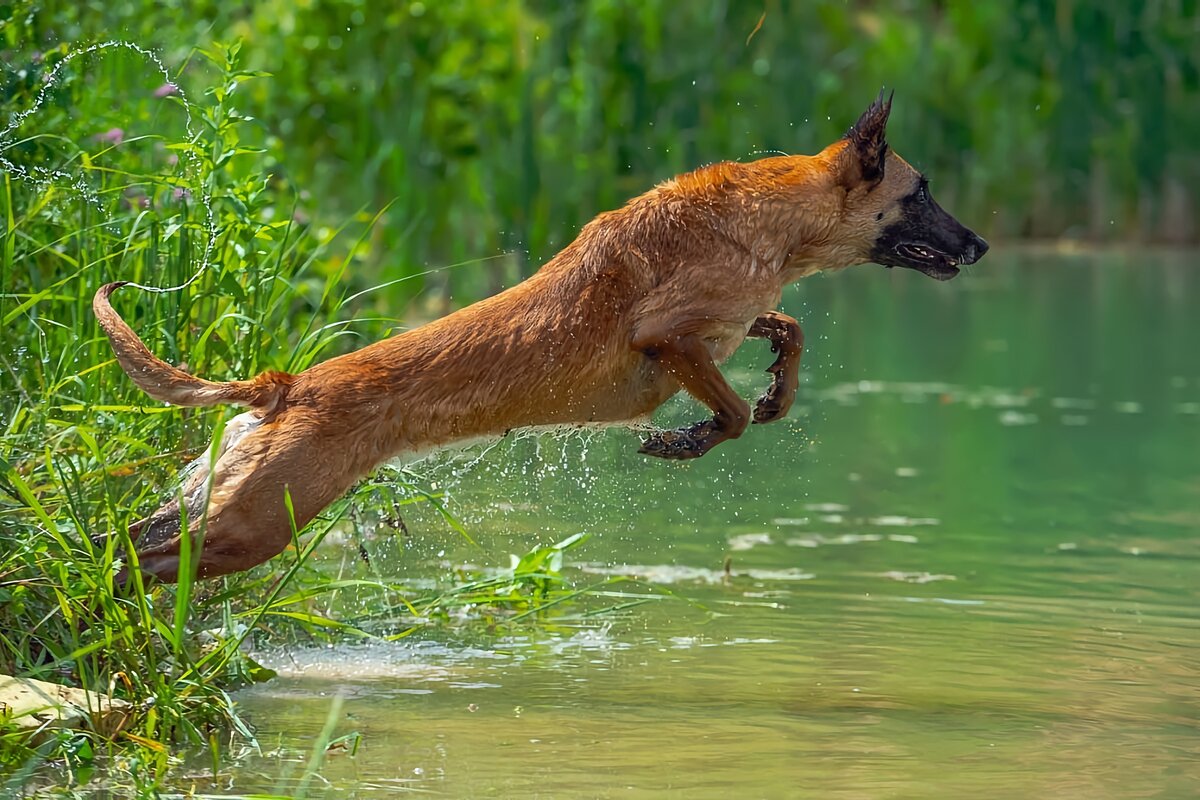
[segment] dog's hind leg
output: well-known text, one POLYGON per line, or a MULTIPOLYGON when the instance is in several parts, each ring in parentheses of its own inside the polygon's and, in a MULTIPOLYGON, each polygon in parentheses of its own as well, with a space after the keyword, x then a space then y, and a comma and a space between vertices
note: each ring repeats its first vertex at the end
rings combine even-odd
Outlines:
MULTIPOLYGON (((291 489, 284 484, 268 485, 256 480, 254 474, 240 469, 241 464, 219 463, 213 470, 211 491, 205 484, 183 497, 187 531, 191 539, 192 568, 198 578, 208 578, 248 569, 282 552, 292 540, 290 520, 283 494, 291 489)), ((143 521, 136 545, 138 564, 141 571, 160 580, 171 582, 179 580, 184 536, 179 499, 174 499, 143 521)), ((295 523, 298 530, 309 520, 297 509, 295 523)))
MULTIPOLYGON (((187 466, 184 479, 175 496, 149 516, 131 524, 129 528, 130 538, 138 544, 139 549, 152 548, 175 536, 180 531, 184 510, 190 525, 194 527, 201 518, 207 497, 211 463, 213 456, 207 449, 187 466)), ((215 455, 218 460, 261 424, 262 420, 255 413, 249 412, 234 417, 225 426, 215 455)))
POLYGON ((773 375, 772 382, 764 394, 758 399, 753 415, 753 422, 761 424, 778 420, 785 416, 793 403, 799 380, 799 369, 804 343, 803 333, 797 320, 779 312, 770 311, 762 314, 754 322, 747 333, 748 337, 768 339, 777 358, 766 371, 773 375))
MULTIPOLYGON (((208 476, 207 460, 186 484, 183 496, 189 533, 192 538, 193 568, 199 578, 209 578, 248 569, 284 551, 293 540, 293 535, 351 486, 367 469, 340 432, 330 432, 304 418, 304 411, 285 411, 273 419, 259 423, 253 421, 223 438, 220 453, 208 476)), ((178 580, 183 543, 178 502, 172 501, 150 516, 136 547, 140 570, 167 582, 178 580)))
POLYGON ((646 340, 635 343, 634 347, 662 365, 686 391, 713 411, 714 417, 677 430, 654 433, 644 441, 639 452, 668 459, 687 459, 701 456, 723 441, 740 436, 749 423, 750 411, 748 403, 734 392, 717 367, 708 346, 699 334, 689 333, 656 341, 646 340))

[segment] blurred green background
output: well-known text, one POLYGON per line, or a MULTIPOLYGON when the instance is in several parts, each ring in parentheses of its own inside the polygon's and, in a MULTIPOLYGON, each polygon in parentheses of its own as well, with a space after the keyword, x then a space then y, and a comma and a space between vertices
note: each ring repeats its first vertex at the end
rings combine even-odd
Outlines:
MULTIPOLYGON (((363 285, 464 260, 509 253, 462 277, 451 271, 431 282, 448 306, 490 292, 528 273, 571 238, 582 223, 670 175, 719 159, 752 159, 765 151, 812 153, 842 134, 883 85, 897 90, 890 139, 900 153, 929 174, 941 203, 987 237, 1195 243, 1200 165, 1200 25, 1196 1, 846 2, 603 0, 440 0, 432 2, 269 0, 252 3, 125 0, 1 3, 5 105, 9 114, 29 106, 43 74, 69 49, 109 39, 124 39, 157 51, 196 103, 215 79, 193 52, 214 42, 241 41, 240 67, 271 74, 239 86, 238 109, 255 120, 242 127, 243 140, 267 150, 250 168, 268 173, 294 200, 298 219, 334 225, 387 208, 354 274, 363 285)), ((59 131, 76 143, 118 126, 126 136, 180 137, 180 116, 152 92, 163 81, 145 60, 127 51, 74 61, 46 108, 17 131, 25 137, 59 131)), ((57 167, 67 159, 62 145, 44 136, 7 149, 13 161, 57 167)))

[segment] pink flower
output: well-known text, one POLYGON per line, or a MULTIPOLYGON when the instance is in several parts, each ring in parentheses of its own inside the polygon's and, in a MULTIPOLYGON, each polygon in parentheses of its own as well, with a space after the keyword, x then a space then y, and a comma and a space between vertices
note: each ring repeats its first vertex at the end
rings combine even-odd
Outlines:
POLYGON ((102 143, 106 143, 114 145, 119 145, 123 140, 125 134, 122 128, 114 127, 102 133, 96 134, 93 138, 102 143))
POLYGON ((158 98, 162 98, 179 93, 179 89, 177 85, 168 82, 157 88, 153 93, 154 97, 158 98))

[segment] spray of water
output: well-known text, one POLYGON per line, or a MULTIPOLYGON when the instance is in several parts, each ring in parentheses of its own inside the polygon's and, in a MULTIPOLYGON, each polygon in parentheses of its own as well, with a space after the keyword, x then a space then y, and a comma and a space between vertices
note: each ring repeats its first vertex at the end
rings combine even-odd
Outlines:
MULTIPOLYGON (((192 144, 198 139, 193 127, 192 109, 188 99, 159 57, 153 52, 131 42, 119 41, 106 41, 67 53, 47 74, 30 108, 12 115, 0 134, 0 168, 12 175, 35 186, 66 185, 76 194, 102 212, 103 206, 97 194, 81 175, 35 165, 23 166, 14 163, 3 154, 19 141, 14 138, 16 130, 27 120, 39 111, 51 90, 55 87, 67 65, 78 59, 107 50, 121 49, 133 52, 151 62, 162 76, 164 84, 172 86, 184 110, 187 141, 192 144)), ((197 271, 179 286, 158 287, 132 283, 128 284, 146 291, 160 293, 179 291, 192 284, 209 267, 218 232, 210 192, 202 188, 198 195, 205 212, 204 226, 206 233, 204 248, 197 271)), ((201 173, 199 158, 193 150, 185 150, 185 175, 201 188, 204 184, 198 177, 201 173)))

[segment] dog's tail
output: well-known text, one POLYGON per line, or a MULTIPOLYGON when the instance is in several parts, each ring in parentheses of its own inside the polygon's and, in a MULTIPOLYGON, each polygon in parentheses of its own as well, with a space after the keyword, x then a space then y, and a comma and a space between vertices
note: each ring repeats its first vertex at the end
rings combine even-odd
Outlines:
POLYGON ((244 405, 267 414, 278 406, 294 379, 292 374, 274 371, 266 372, 249 381, 212 382, 192 375, 161 360, 152 353, 112 307, 109 301, 110 294, 128 282, 114 282, 101 287, 93 298, 93 311, 110 341, 118 362, 126 373, 142 390, 155 399, 182 406, 208 406, 227 403, 244 405))

